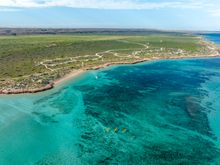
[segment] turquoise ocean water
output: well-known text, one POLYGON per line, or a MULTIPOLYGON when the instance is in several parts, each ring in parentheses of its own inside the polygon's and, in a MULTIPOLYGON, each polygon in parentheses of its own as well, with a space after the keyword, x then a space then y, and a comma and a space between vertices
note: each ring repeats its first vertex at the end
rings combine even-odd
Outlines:
POLYGON ((42 93, 31 95, 0 96, 0 165, 7 165, 69 165, 118 164, 122 165, 133 164, 205 164, 220 164, 220 58, 203 59, 163 60, 132 65, 122 65, 109 67, 101 70, 87 72, 76 79, 68 82, 58 88, 42 93))

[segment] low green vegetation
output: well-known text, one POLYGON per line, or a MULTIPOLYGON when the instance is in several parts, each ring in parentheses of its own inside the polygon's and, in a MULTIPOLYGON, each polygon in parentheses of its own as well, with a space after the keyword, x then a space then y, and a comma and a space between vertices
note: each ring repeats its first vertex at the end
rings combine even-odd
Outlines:
POLYGON ((9 89, 34 88, 42 86, 53 80, 61 77, 75 69, 88 69, 103 64, 115 62, 133 62, 148 58, 150 59, 155 58, 171 58, 179 56, 194 56, 207 55, 216 53, 213 47, 210 43, 207 43, 200 38, 187 35, 178 35, 153 34, 149 35, 140 36, 136 35, 89 35, 46 35, 24 36, 14 36, 0 37, 0 89, 9 89))

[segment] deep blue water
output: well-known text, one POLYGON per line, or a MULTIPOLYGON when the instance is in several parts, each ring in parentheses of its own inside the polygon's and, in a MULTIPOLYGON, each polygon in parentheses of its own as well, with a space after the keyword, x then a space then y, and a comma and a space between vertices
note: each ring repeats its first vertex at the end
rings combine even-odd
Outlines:
POLYGON ((0 164, 11 165, 39 164, 43 165, 94 164, 136 164, 140 165, 153 164, 218 164, 220 160, 220 67, 220 58, 212 58, 208 59, 164 60, 133 65, 128 65, 113 67, 96 71, 90 71, 81 76, 77 80, 71 81, 56 89, 35 95, 0 96, 0 164))
POLYGON ((200 34, 203 36, 208 40, 209 40, 217 44, 220 44, 220 33, 209 33, 205 34, 200 34))

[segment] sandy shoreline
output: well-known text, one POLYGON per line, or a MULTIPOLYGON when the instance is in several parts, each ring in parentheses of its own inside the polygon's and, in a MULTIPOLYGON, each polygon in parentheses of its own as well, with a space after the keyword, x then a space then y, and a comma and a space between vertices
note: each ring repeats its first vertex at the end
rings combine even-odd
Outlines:
POLYGON ((54 86, 55 87, 63 83, 64 82, 79 76, 80 75, 86 71, 82 69, 79 70, 75 70, 61 78, 57 80, 56 80, 53 82, 54 86))
POLYGON ((107 63, 100 65, 94 67, 88 68, 83 69, 75 70, 61 78, 49 84, 44 87, 39 88, 35 89, 30 89, 8 90, 0 90, 0 95, 3 94, 18 94, 33 93, 37 93, 52 89, 57 86, 58 86, 66 81, 70 80, 76 77, 77 77, 88 70, 96 70, 107 67, 112 65, 129 64, 135 64, 148 61, 161 60, 172 59, 197 58, 203 58, 216 57, 220 57, 220 54, 213 54, 213 55, 195 56, 175 56, 163 58, 156 57, 150 58, 146 58, 138 60, 131 62, 115 62, 107 63))

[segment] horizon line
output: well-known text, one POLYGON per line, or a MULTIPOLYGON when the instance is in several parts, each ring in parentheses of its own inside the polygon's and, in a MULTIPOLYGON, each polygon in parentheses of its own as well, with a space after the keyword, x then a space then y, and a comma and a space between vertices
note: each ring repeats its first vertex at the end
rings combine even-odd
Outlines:
POLYGON ((88 30, 119 30, 137 30, 150 31, 150 30, 154 31, 171 32, 220 32, 220 30, 197 30, 181 29, 170 29, 150 28, 146 28, 136 27, 138 28, 132 27, 101 27, 42 27, 38 26, 34 27, 24 27, 20 26, 14 27, 6 27, 0 26, 0 29, 59 29, 68 30, 72 29, 81 30, 79 29, 88 30))

